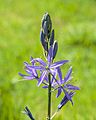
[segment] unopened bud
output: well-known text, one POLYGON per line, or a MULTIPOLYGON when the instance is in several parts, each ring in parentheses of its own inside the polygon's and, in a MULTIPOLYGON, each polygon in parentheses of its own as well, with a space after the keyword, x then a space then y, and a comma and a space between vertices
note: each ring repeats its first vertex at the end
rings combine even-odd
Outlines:
POLYGON ((48 44, 45 39, 45 36, 42 30, 40 32, 40 39, 43 47, 46 52, 48 50, 47 46, 48 48, 48 44))
POLYGON ((45 13, 42 20, 42 29, 44 30, 44 34, 48 37, 49 40, 51 30, 52 28, 52 24, 51 19, 48 13, 45 13))
POLYGON ((43 28, 44 32, 45 35, 48 36, 48 22, 46 21, 45 20, 43 28))
POLYGON ((54 30, 53 28, 50 38, 50 46, 52 46, 54 42, 54 30))
POLYGON ((58 48, 58 44, 57 41, 54 41, 53 48, 53 59, 54 59, 57 53, 58 48))

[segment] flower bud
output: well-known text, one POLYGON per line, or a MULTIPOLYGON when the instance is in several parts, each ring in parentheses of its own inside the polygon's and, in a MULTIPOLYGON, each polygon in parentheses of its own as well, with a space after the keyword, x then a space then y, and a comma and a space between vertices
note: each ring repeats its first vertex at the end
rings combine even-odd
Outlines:
POLYGON ((43 47, 46 52, 48 50, 47 46, 48 48, 48 44, 45 39, 45 36, 42 30, 40 32, 40 39, 43 47))
POLYGON ((51 30, 52 28, 52 24, 51 19, 48 13, 45 13, 42 20, 42 28, 44 32, 44 33, 48 38, 49 40, 51 30))
POLYGON ((57 41, 54 41, 53 48, 53 59, 54 59, 57 53, 58 48, 58 44, 57 41))
POLYGON ((46 21, 45 20, 43 28, 44 32, 45 35, 48 36, 48 22, 46 21))
POLYGON ((52 46, 54 42, 54 30, 53 28, 50 38, 50 46, 52 46))
POLYGON ((35 120, 33 117, 33 116, 28 107, 26 106, 24 110, 24 112, 31 120, 35 120))

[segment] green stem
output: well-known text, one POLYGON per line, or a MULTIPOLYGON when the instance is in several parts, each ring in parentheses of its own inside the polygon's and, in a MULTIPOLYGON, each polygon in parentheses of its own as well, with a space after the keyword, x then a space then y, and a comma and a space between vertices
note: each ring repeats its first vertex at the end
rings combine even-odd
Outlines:
POLYGON ((58 110, 52 115, 51 120, 54 118, 58 111, 58 110))
POLYGON ((49 72, 48 77, 49 82, 48 91, 48 120, 51 120, 51 77, 49 72))

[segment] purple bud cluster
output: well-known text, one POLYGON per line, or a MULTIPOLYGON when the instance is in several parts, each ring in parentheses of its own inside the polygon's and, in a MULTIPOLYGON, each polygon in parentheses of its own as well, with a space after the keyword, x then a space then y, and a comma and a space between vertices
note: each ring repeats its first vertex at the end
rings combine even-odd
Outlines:
POLYGON ((54 33, 54 29, 52 29, 52 24, 51 19, 48 13, 47 13, 43 16, 42 21, 42 23, 41 27, 40 36, 41 43, 44 49, 44 53, 46 58, 48 54, 49 47, 53 47, 53 60, 55 58, 58 48, 58 44, 56 40, 54 40, 54 36, 55 38, 54 33))

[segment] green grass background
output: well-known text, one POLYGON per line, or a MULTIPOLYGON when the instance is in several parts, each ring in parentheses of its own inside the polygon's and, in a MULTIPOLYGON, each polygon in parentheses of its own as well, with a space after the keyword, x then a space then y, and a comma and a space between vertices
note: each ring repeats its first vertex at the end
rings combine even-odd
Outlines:
MULTIPOLYGON (((43 15, 46 11, 49 12, 53 22, 53 27, 55 30, 55 37, 58 42, 59 46, 58 52, 55 60, 66 59, 72 60, 70 64, 68 64, 73 66, 73 73, 75 84, 79 86, 81 90, 73 97, 74 105, 73 107, 70 102, 64 106, 60 112, 54 118, 54 120, 96 120, 96 0, 40 0, 42 1, 36 0, 0 0, 0 120, 28 120, 29 118, 21 113, 25 106, 28 105, 33 114, 36 120, 45 120, 47 115, 47 91, 43 89, 36 86, 36 81, 32 81, 18 82, 21 78, 19 77, 18 72, 24 72, 23 67, 23 61, 29 61, 30 56, 44 58, 42 54, 43 53, 41 44, 39 36, 41 23, 41 19, 43 15)), ((53 113, 59 103, 61 98, 57 99, 55 97, 55 92, 52 97, 53 103, 53 113)), ((67 67, 65 66, 62 68, 64 72, 67 67)))

